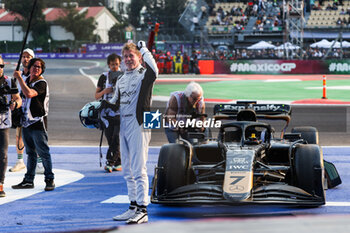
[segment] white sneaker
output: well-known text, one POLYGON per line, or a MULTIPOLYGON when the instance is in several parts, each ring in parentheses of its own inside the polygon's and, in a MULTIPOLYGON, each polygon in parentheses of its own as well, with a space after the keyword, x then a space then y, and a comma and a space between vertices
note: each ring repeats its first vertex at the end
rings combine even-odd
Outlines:
POLYGON ((133 216, 135 215, 137 207, 136 209, 136 207, 132 209, 129 208, 126 212, 125 212, 122 214, 118 215, 114 217, 113 216, 113 220, 118 221, 125 221, 129 219, 133 216))
POLYGON ((24 164, 23 160, 17 160, 16 164, 11 168, 8 170, 11 172, 17 172, 21 170, 26 168, 25 164, 24 164))
POLYGON ((130 218, 126 221, 126 224, 136 224, 147 223, 148 221, 148 216, 147 211, 137 210, 135 214, 130 218))
POLYGON ((38 162, 36 166, 36 168, 35 173, 38 174, 44 174, 45 169, 44 168, 42 163, 40 162, 38 162))

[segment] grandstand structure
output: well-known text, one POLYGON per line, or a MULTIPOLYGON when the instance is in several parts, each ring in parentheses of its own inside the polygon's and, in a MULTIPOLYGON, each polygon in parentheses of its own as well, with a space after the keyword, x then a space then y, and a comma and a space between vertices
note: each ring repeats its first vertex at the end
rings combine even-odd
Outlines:
MULTIPOLYGON (((287 8, 283 18, 284 18, 285 24, 284 43, 289 43, 293 45, 300 47, 298 48, 303 48, 304 30, 304 24, 305 20, 304 15, 304 1, 302 0, 290 0, 284 3, 284 4, 287 8)), ((300 49, 296 51, 295 50, 295 54, 296 58, 302 59, 303 51, 300 49)), ((286 49, 285 48, 285 53, 286 59, 289 59, 290 50, 286 49)))
MULTIPOLYGON (((340 5, 333 9, 327 8, 329 6, 333 6, 334 1, 328 1, 323 1, 323 3, 321 7, 319 1, 315 1, 314 5, 315 7, 311 11, 308 19, 306 25, 306 27, 311 28, 321 28, 319 29, 328 28, 336 28, 341 26, 337 23, 339 18, 344 23, 345 19, 348 25, 349 18, 349 14, 346 9, 350 9, 350 1, 343 1, 343 5, 340 5), (320 6, 320 8, 317 7, 320 6)), ((344 24, 342 25, 345 26, 344 24)))
MULTIPOLYGON (((313 5, 305 4, 304 0, 246 0, 220 0, 222 1, 214 0, 212 5, 203 4, 203 0, 194 0, 190 1, 191 9, 197 9, 198 13, 191 12, 191 18, 182 16, 180 20, 192 25, 182 25, 196 38, 206 42, 205 47, 209 44, 215 48, 221 45, 225 45, 232 49, 239 49, 246 48, 254 43, 261 41, 267 41, 277 45, 289 42, 302 48, 306 48, 312 43, 322 39, 337 40, 350 39, 350 0, 331 0, 315 1, 313 5), (198 5, 193 8, 193 4, 198 5)), ((186 11, 190 11, 188 7, 186 11)))

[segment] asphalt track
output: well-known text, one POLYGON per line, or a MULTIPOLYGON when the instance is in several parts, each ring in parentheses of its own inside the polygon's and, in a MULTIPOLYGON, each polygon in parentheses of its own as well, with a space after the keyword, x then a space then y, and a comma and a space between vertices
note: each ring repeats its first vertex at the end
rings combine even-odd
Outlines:
MULTIPOLYGON (((106 231, 117 232, 137 232, 156 233, 165 231, 170 232, 289 232, 309 233, 315 231, 322 233, 336 232, 341 233, 349 232, 350 226, 349 218, 350 210, 350 200, 349 196, 350 188, 350 147, 323 147, 324 158, 336 165, 344 183, 334 189, 326 191, 327 205, 316 208, 306 208, 278 205, 249 205, 227 206, 212 205, 196 206, 166 206, 150 204, 148 208, 149 214, 149 224, 139 227, 125 226, 124 222, 113 221, 112 217, 124 211, 128 206, 126 186, 121 172, 106 173, 98 166, 98 147, 68 147, 52 146, 51 151, 57 188, 51 192, 44 192, 43 175, 37 175, 35 181, 35 188, 31 190, 12 190, 10 186, 21 181, 23 177, 24 171, 17 173, 7 173, 5 185, 6 197, 0 199, 0 232, 102 232, 106 231)), ((147 165, 148 174, 150 179, 156 166, 159 148, 154 146, 149 152, 149 159, 147 165)), ((15 161, 15 148, 11 146, 9 152, 9 166, 13 165, 15 161)), ((104 153, 107 148, 103 148, 104 153)))
MULTIPOLYGON (((324 232, 350 232, 349 216, 350 212, 348 195, 350 187, 349 183, 350 153, 349 144, 350 120, 349 105, 293 105, 293 120, 290 126, 309 125, 316 126, 320 132, 320 140, 325 158, 335 163, 344 182, 339 188, 327 191, 327 206, 309 209, 278 206, 221 206, 169 207, 149 205, 150 224, 132 227, 110 220, 113 216, 127 209, 126 188, 120 173, 105 174, 99 166, 98 147, 100 135, 99 131, 82 127, 78 117, 79 110, 87 103, 94 99, 95 86, 87 76, 96 77, 106 69, 101 61, 48 60, 45 76, 49 83, 50 89, 49 140, 53 157, 57 187, 54 192, 43 192, 43 175, 38 175, 35 182, 36 188, 31 195, 11 191, 10 186, 21 181, 24 173, 7 173, 5 184, 6 200, 13 201, 0 204, 0 232, 60 232, 87 231, 92 229, 109 230, 121 226, 116 232, 161 232, 165 230, 171 232, 226 232, 230 231, 241 232, 296 232, 309 232, 313 231, 324 232)), ((166 142, 163 131, 155 130, 152 135, 151 146, 159 146, 166 142)), ((148 168, 149 176, 153 177, 153 169, 157 160, 157 147, 150 149, 148 168)), ((14 147, 10 147, 9 166, 13 165, 15 161, 14 147)), ((164 108, 165 102, 154 100, 153 109, 164 108)), ((10 64, 5 71, 9 76, 14 68, 10 64)), ((14 145, 14 130, 11 134, 11 144, 14 145)), ((213 103, 208 103, 208 110, 213 107, 213 103)))

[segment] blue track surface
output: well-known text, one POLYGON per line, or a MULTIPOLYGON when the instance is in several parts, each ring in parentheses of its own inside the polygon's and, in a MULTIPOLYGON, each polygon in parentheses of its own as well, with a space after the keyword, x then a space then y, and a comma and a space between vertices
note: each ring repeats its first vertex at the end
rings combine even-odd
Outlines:
MULTIPOLYGON (((99 166, 98 147, 51 147, 56 177, 56 184, 60 184, 65 175, 77 177, 75 182, 60 186, 51 192, 44 192, 41 187, 38 193, 0 205, 0 232, 57 232, 93 229, 112 229, 125 223, 113 221, 112 217, 124 211, 129 207, 125 198, 127 194, 126 185, 120 172, 106 173, 99 166)), ((349 179, 350 171, 350 147, 324 147, 323 151, 325 159, 335 164, 341 176, 343 183, 337 189, 327 190, 327 205, 317 208, 296 208, 279 206, 257 205, 233 206, 209 206, 187 207, 168 207, 150 204, 148 209, 149 213, 149 222, 153 222, 165 220, 175 221, 213 217, 235 217, 281 215, 320 214, 350 214, 350 208, 350 189, 349 179)), ((157 161, 159 148, 150 148, 148 167, 148 175, 152 178, 157 161)), ((15 184, 9 182, 16 178, 19 183, 23 177, 23 173, 14 178, 8 171, 4 187, 15 184)), ((11 147, 9 153, 9 166, 14 165, 16 159, 15 148, 11 147)), ((3 199, 10 198, 16 191, 6 187, 5 191, 8 195, 3 199)), ((39 187, 44 175, 37 175, 35 185, 39 187)))

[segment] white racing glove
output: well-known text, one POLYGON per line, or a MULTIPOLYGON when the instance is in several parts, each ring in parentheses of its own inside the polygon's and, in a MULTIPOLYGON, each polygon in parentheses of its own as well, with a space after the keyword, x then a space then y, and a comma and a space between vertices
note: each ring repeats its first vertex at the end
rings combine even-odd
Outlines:
POLYGON ((140 51, 142 55, 147 51, 148 51, 146 44, 146 42, 141 40, 139 42, 138 40, 137 47, 140 51))
POLYGON ((138 40, 137 47, 140 51, 141 49, 141 48, 145 47, 146 49, 146 45, 145 41, 140 40, 139 42, 138 40))

